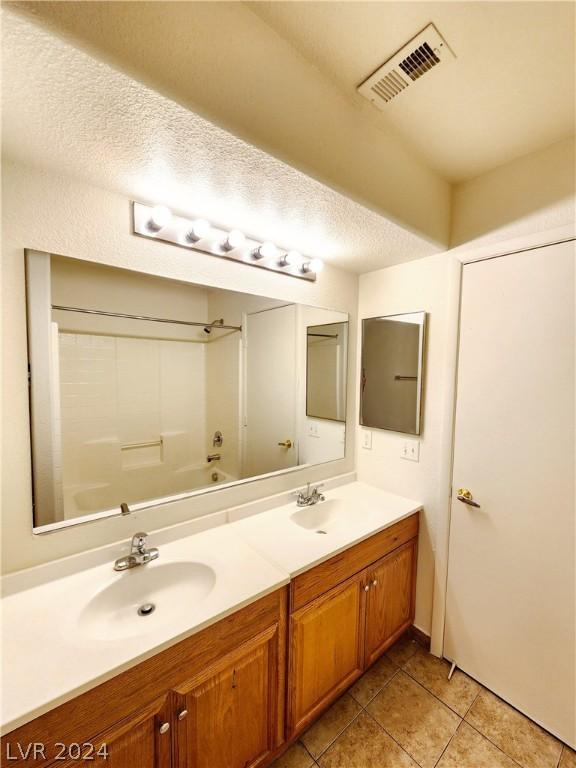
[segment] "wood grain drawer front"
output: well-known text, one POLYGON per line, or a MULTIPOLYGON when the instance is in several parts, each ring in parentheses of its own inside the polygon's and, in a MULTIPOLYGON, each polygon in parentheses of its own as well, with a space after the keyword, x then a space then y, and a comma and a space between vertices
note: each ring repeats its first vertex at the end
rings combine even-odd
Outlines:
POLYGON ((396 548, 414 538, 418 536, 419 518, 419 513, 417 512, 411 516, 376 534, 295 578, 291 584, 291 610, 295 611, 343 581, 366 568, 396 548))
POLYGON ((412 624, 414 617, 416 563, 417 559, 417 540, 413 539, 376 563, 368 571, 368 586, 366 612, 365 659, 366 667, 375 661, 400 634, 412 624))
POLYGON ((359 574, 293 614, 290 619, 290 630, 288 703, 289 735, 301 730, 323 709, 361 674, 363 661, 364 601, 363 582, 359 574))
POLYGON ((278 711, 283 692, 278 679, 278 627, 276 626, 262 633, 181 687, 176 691, 177 705, 177 737, 175 768, 255 768, 265 763, 281 741, 278 731, 278 711), (178 712, 187 711, 186 717, 178 722, 178 712))

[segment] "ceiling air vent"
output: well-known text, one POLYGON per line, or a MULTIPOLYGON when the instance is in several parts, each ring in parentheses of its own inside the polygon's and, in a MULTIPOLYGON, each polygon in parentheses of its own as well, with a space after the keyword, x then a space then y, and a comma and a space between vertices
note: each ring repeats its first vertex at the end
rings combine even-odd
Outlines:
POLYGON ((384 109, 386 105, 417 80, 448 59, 456 58, 453 53, 434 25, 430 24, 398 51, 358 87, 358 92, 380 109, 384 109))

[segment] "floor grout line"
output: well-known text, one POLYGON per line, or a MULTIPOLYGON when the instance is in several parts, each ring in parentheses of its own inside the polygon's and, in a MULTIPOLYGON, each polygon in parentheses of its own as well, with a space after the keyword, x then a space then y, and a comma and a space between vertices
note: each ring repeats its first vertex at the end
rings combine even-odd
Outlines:
POLYGON ((408 752, 397 740, 393 735, 389 733, 383 725, 369 712, 365 710, 366 715, 371 718, 382 731, 412 760, 421 768, 423 768, 421 764, 417 761, 415 757, 408 752))
POLYGON ((453 734, 452 734, 437 760, 433 766, 437 767, 445 753, 449 747, 452 741, 460 729, 464 721, 461 720, 453 734))
POLYGON ((487 740, 491 744, 500 752, 521 768, 528 768, 520 763, 499 746, 489 737, 468 721, 464 719, 464 722, 483 738, 487 740))
MULTIPOLYGON (((360 704, 359 706, 361 707, 359 712, 356 713, 352 719, 335 737, 320 753, 317 757, 312 756, 308 749, 306 749, 311 756, 315 761, 319 760, 327 751, 344 733, 356 720, 363 710, 360 704)), ((341 699, 337 699, 335 703, 340 700, 341 699)))
POLYGON ((446 708, 450 710, 450 712, 454 714, 462 721, 465 718, 457 712, 445 702, 436 694, 432 691, 428 689, 425 685, 411 675, 403 669, 399 670, 405 673, 409 678, 435 699, 446 708))

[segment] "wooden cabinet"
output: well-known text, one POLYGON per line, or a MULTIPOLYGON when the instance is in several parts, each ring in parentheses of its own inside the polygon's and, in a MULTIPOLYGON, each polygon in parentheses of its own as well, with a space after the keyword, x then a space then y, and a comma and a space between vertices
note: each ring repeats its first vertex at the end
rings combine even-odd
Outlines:
MULTIPOLYGON (((148 706, 144 707, 131 717, 125 719, 103 733, 93 744, 94 752, 93 759, 96 764, 100 763, 110 768, 171 768, 171 708, 169 695, 165 695, 148 706)), ((78 760, 72 760, 69 765, 78 765, 78 760)), ((86 762, 91 755, 87 754, 86 762)))
POLYGON ((2 737, 0 764, 40 768, 89 764, 110 768, 254 768, 265 764, 284 738, 285 696, 287 589, 282 588, 96 687, 2 737), (83 745, 82 754, 92 754, 92 761, 76 755, 76 744, 83 745), (44 744, 44 752, 35 756, 30 745, 44 744), (66 745, 70 751, 63 752, 58 743, 66 745))
POLYGON ((369 588, 367 592, 365 647, 365 665, 369 666, 411 625, 414 617, 416 563, 417 550, 416 540, 412 540, 377 562, 367 572, 366 584, 369 588))
POLYGON ((301 730, 333 699, 353 682, 361 673, 363 665, 363 634, 361 630, 364 608, 361 576, 357 575, 292 614, 290 620, 290 662, 288 678, 292 683, 289 690, 288 712, 293 731, 301 730))
POLYGON ((415 514, 299 576, 291 583, 291 611, 289 628, 288 737, 292 738, 306 727, 333 701, 407 629, 413 622, 417 549, 418 518, 415 514))
POLYGON ((174 764, 180 768, 214 768, 220 766, 227 768, 255 768, 264 764, 282 741, 283 729, 279 720, 280 710, 278 704, 279 677, 278 672, 278 627, 271 627, 176 689, 177 713, 177 759, 174 764))
POLYGON ((413 621, 418 525, 417 513, 295 577, 289 587, 276 591, 2 737, 0 762, 16 766, 73 768, 92 754, 91 763, 112 768, 266 768, 284 747, 286 732, 290 741, 316 718, 378 658, 413 621), (47 747, 40 757, 25 748, 36 743, 47 747), (62 753, 59 743, 72 747, 72 751, 62 753), (84 747, 78 756, 76 744, 84 747))
MULTIPOLYGON (((66 744, 57 744, 55 752, 56 761, 49 764, 49 768, 73 768, 79 765, 97 765, 109 768, 171 768, 171 713, 169 695, 165 695, 131 716, 117 723, 97 737, 87 742, 70 742, 66 744)), ((22 764, 17 759, 20 750, 4 749, 2 757, 6 759, 6 764, 22 764)), ((43 764, 39 751, 34 764, 43 764)), ((43 747, 48 746, 41 742, 35 742, 43 747)), ((21 744, 24 750, 29 745, 21 744)), ((5 763, 0 759, 0 765, 5 763)))

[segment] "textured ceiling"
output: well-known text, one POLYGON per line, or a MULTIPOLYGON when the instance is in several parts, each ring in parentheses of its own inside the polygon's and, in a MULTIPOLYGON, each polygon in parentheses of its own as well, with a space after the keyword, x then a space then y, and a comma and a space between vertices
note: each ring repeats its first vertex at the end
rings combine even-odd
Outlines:
POLYGON ((3 10, 3 150, 8 157, 88 181, 94 185, 119 191, 127 197, 166 204, 177 210, 203 216, 217 223, 232 227, 324 259, 342 268, 362 272, 427 255, 438 250, 422 239, 258 149, 242 141, 127 76, 98 61, 12 12, 3 10))
POLYGON ((426 165, 401 140, 363 119, 353 100, 339 90, 320 71, 242 2, 153 1, 123 2, 76 1, 54 2, 48 1, 3 3, 84 51, 196 113, 343 194, 442 247, 448 245, 450 221, 450 185, 426 165))
POLYGON ((431 167, 453 182, 472 178, 515 158, 539 150, 575 133, 575 25, 576 3, 555 1, 537 2, 251 2, 247 5, 314 64, 344 93, 355 99, 362 116, 386 131, 402 136, 431 167), (439 67, 387 105, 385 113, 377 110, 355 93, 356 86, 432 20, 457 56, 456 61, 439 67))

